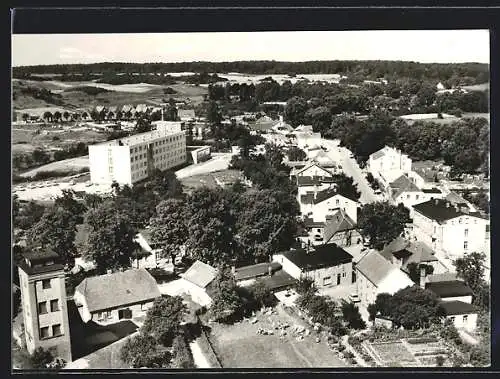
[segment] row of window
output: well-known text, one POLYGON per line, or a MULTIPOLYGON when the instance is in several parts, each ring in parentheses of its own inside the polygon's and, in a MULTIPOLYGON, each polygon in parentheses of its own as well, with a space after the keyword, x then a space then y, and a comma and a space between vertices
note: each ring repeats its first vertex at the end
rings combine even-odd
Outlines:
MULTIPOLYGON (((469 321, 468 320, 468 315, 463 315, 462 317, 462 321, 465 322, 469 321)), ((451 316, 450 318, 452 322, 454 322, 456 318, 456 316, 451 316)))
POLYGON ((60 310, 59 305, 59 300, 57 299, 54 300, 50 300, 50 302, 45 301, 43 302, 39 302, 38 305, 38 313, 41 314, 47 314, 49 309, 47 305, 48 302, 50 305, 50 312, 56 312, 60 310))
POLYGON ((60 324, 56 324, 49 327, 50 326, 40 328, 40 339, 45 339, 53 337, 57 337, 62 336, 62 329, 60 324), (52 334, 49 334, 49 329, 52 329, 52 334))
POLYGON ((98 312, 97 315, 97 319, 100 321, 106 320, 111 318, 111 311, 106 311, 102 312, 98 312))
MULTIPOLYGON (((176 141, 178 141, 183 137, 180 135, 176 135, 178 136, 174 136, 163 139, 159 141, 155 141, 154 144, 154 146, 159 146, 176 141)), ((140 152, 147 149, 147 147, 146 145, 142 145, 133 148, 132 151, 134 153, 140 152)))

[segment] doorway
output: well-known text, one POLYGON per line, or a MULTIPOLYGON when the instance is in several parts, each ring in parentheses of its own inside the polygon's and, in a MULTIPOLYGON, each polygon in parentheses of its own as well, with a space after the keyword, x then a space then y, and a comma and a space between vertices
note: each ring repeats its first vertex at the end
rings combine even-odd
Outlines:
POLYGON ((131 310, 127 308, 128 309, 122 309, 118 311, 118 315, 120 320, 123 319, 131 319, 132 317, 132 312, 131 310))
POLYGON ((337 274, 337 285, 340 285, 341 281, 341 274, 339 274, 341 273, 337 274))

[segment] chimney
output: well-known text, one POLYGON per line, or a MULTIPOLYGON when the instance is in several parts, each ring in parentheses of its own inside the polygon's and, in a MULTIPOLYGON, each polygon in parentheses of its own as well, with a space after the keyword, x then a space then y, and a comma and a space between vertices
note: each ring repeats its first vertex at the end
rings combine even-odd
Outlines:
POLYGON ((283 122, 283 115, 280 115, 279 117, 279 121, 282 122, 283 122))
POLYGON ((426 289, 425 288, 426 270, 425 267, 420 267, 420 286, 422 289, 426 289))
POLYGON ((108 269, 107 272, 108 275, 112 274, 112 270, 110 269, 108 269))
POLYGON ((233 264, 231 267, 231 271, 234 276, 236 272, 235 266, 233 264))
POLYGON ((161 120, 164 121, 164 110, 162 106, 161 109, 161 120))
POLYGON ((435 200, 434 198, 435 205, 438 205, 439 202, 437 198, 435 200))
POLYGON ((272 271, 272 267, 270 264, 268 267, 268 275, 271 276, 272 276, 273 272, 272 271))
POLYGON ((449 208, 450 204, 447 200, 446 205, 446 207, 449 208))
POLYGON ((455 204, 455 207, 454 205, 456 212, 459 212, 460 210, 459 206, 457 205, 459 204, 455 204))

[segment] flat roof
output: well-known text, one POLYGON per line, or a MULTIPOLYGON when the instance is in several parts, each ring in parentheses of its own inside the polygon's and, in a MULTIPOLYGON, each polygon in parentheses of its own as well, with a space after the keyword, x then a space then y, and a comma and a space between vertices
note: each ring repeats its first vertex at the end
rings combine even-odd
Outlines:
POLYGON ((163 130, 153 130, 148 132, 136 134, 131 136, 116 139, 95 144, 90 146, 134 146, 138 144, 150 142, 164 137, 176 135, 181 134, 185 134, 185 131, 171 131, 161 129, 163 130))

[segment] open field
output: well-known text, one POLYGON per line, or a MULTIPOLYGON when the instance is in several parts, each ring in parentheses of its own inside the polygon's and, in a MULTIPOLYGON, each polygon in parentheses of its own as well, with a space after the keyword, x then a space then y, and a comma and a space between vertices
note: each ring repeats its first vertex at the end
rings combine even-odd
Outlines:
POLYGON ((36 168, 20 174, 20 176, 25 177, 33 177, 37 173, 43 171, 53 171, 62 172, 75 173, 80 170, 85 168, 89 168, 89 156, 84 156, 53 162, 36 168))
POLYGON ((281 338, 276 330, 274 335, 263 335, 257 334, 258 328, 273 329, 270 320, 288 322, 293 326, 299 322, 278 307, 278 315, 264 316, 257 311, 258 322, 254 324, 244 321, 232 325, 210 324, 211 331, 210 336, 211 341, 221 361, 224 368, 295 368, 318 367, 345 367, 344 363, 326 346, 326 341, 315 342, 316 335, 311 334, 299 342, 291 333, 281 338))

